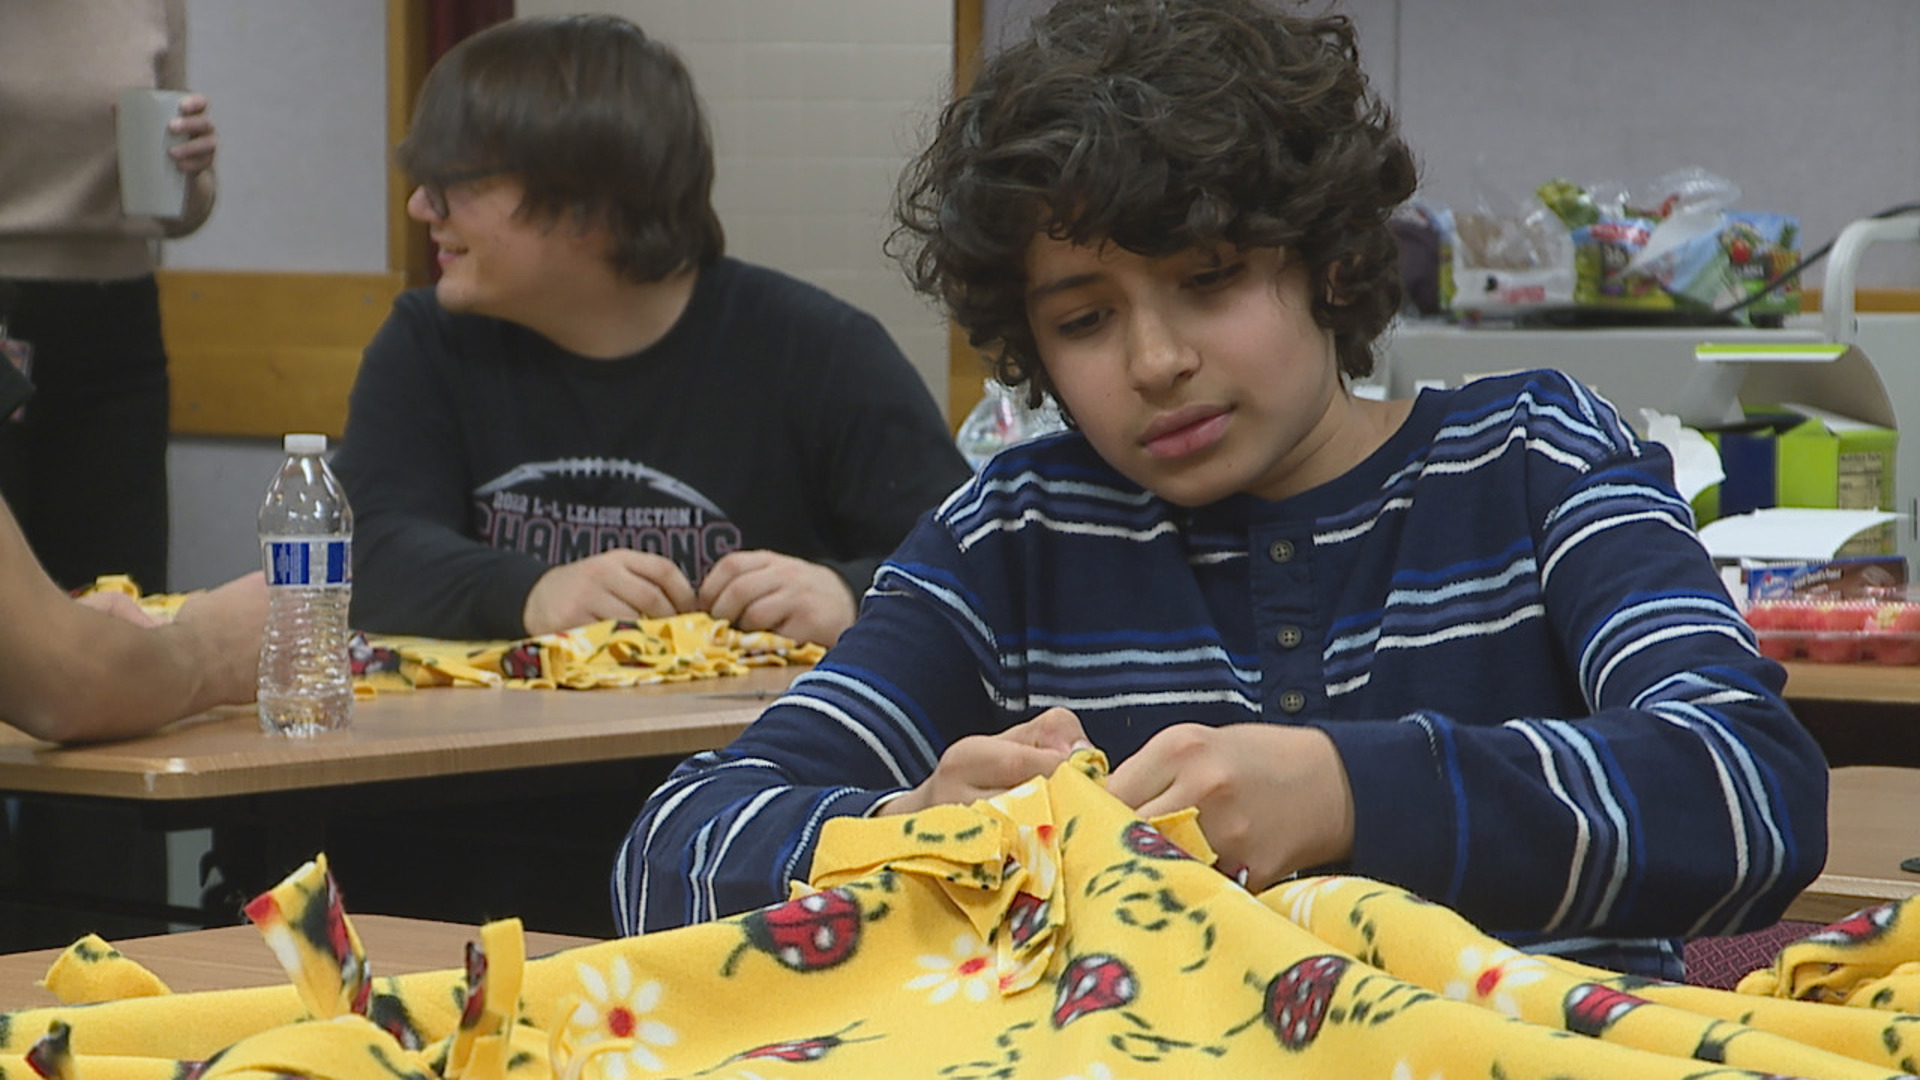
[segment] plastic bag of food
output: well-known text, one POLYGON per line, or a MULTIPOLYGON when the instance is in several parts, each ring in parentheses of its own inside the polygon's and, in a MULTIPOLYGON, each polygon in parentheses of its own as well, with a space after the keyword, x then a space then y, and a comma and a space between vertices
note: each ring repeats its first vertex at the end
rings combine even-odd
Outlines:
POLYGON ((1441 209, 1432 214, 1440 232, 1441 295, 1443 305, 1460 314, 1496 316, 1520 314, 1572 304, 1575 280, 1573 246, 1567 229, 1554 213, 1535 199, 1502 212, 1484 206, 1477 212, 1455 214, 1441 209))
POLYGON ((964 457, 976 471, 999 450, 1041 435, 1064 430, 1066 426, 1053 402, 1049 400, 1037 408, 1028 408, 1023 401, 1024 392, 1018 392, 995 379, 984 381, 983 398, 969 413, 958 429, 956 443, 964 457))

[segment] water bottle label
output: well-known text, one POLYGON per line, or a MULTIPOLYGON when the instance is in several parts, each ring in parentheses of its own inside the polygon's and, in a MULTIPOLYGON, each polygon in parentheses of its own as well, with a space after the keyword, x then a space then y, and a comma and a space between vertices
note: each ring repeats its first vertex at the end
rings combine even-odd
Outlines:
POLYGON ((277 540, 268 542, 266 562, 269 586, 338 586, 351 584, 350 541, 338 539, 317 539, 313 540, 277 540))

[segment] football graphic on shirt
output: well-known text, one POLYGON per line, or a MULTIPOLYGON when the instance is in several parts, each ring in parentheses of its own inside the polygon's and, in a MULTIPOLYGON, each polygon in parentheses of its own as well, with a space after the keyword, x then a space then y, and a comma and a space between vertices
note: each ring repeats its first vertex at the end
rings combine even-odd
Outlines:
POLYGON ((721 506, 687 483, 638 462, 607 458, 570 458, 523 464, 478 486, 472 496, 474 535, 493 548, 525 552, 550 565, 563 565, 620 547, 669 557, 696 586, 717 559, 743 546, 743 534, 721 506))

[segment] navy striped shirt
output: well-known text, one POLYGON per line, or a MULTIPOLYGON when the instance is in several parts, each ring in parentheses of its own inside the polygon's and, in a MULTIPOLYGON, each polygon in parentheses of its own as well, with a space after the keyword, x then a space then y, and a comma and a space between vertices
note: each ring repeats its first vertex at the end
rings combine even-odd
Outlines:
POLYGON ((1820 869, 1825 857, 1826 764, 1782 700, 1783 669, 1760 655, 1696 536, 1663 447, 1639 441, 1604 400, 1559 373, 1532 372, 1422 394, 1400 431, 1342 478, 1281 502, 1240 495, 1195 510, 1174 506, 1119 475, 1074 432, 1006 450, 927 518, 878 573, 855 627, 729 748, 689 758, 646 804, 621 851, 612 882, 617 921, 626 934, 714 918, 784 899, 788 880, 806 877, 821 823, 918 784, 957 738, 1001 730, 1053 705, 1074 709, 1093 742, 1117 764, 1170 724, 1312 723, 1334 739, 1350 776, 1357 832, 1348 871, 1390 881, 1448 906, 1515 944, 1651 974, 1677 974, 1677 938, 1766 925, 1820 869))

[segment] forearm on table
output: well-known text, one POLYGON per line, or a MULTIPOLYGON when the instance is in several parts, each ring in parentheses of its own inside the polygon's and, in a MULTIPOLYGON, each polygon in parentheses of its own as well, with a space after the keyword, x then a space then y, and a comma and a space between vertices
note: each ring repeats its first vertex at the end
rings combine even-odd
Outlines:
POLYGON ((13 654, 22 659, 20 680, 9 680, 5 719, 29 734, 55 742, 91 741, 137 735, 220 703, 211 673, 218 658, 208 656, 202 637, 190 627, 170 626, 144 629, 62 599, 43 623, 34 648, 13 654))

